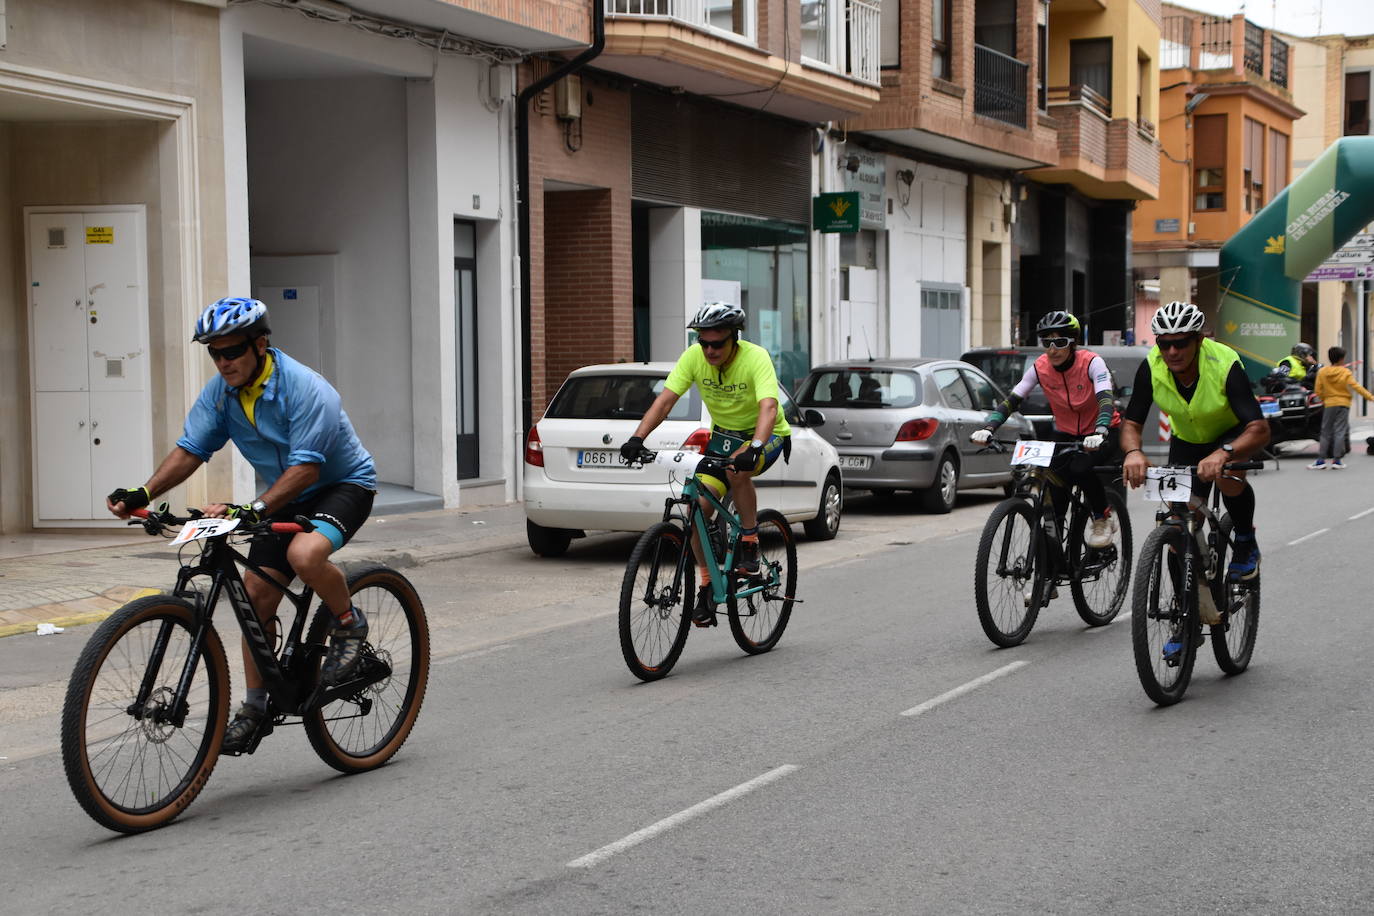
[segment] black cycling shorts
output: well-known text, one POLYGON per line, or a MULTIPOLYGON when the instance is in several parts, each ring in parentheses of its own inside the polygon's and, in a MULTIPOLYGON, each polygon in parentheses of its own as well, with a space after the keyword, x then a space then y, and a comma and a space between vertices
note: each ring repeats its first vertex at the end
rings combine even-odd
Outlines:
MULTIPOLYGON (((376 492, 357 485, 344 483, 320 491, 289 504, 271 515, 272 520, 278 522, 293 522, 297 516, 304 516, 317 523, 319 532, 329 538, 336 551, 353 537, 369 516, 376 492)), ((296 576, 287 559, 287 548, 293 534, 266 536, 252 542, 247 558, 257 566, 282 572, 290 579, 296 576)))

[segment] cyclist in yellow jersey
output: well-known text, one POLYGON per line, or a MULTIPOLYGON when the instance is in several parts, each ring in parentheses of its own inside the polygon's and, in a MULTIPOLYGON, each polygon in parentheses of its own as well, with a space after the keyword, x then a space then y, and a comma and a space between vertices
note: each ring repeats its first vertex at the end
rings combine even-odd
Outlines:
MULTIPOLYGON (((643 439, 665 419, 679 398, 696 383, 711 416, 714 430, 706 453, 736 459, 723 480, 710 471, 699 474, 719 496, 730 490, 742 527, 737 571, 746 575, 758 575, 757 493, 752 478, 766 471, 789 447, 790 428, 779 409, 778 384, 771 358, 763 348, 739 338, 747 317, 741 307, 713 301, 702 306, 688 327, 697 331, 699 340, 682 354, 666 381, 664 389, 648 409, 632 437, 620 447, 625 461, 635 461, 643 448, 643 439)), ((710 588, 700 589, 692 620, 699 626, 710 626, 716 621, 710 588)), ((709 584, 709 576, 695 531, 692 544, 703 584, 709 584)), ((704 498, 701 504, 708 520, 714 511, 704 498)))

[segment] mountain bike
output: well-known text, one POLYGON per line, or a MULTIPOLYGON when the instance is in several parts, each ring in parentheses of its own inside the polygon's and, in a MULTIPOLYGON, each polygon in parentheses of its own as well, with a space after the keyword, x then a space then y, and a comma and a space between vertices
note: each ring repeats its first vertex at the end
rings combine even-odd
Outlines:
MULTIPOLYGON (((1087 547, 1084 538, 1092 513, 1078 486, 1069 487, 1068 505, 1059 511, 1054 502, 1056 490, 1066 484, 1047 464, 1056 452, 1083 451, 1077 444, 1024 441, 1018 453, 1043 464, 1013 464, 1013 494, 995 506, 986 523, 977 550, 975 569, 975 602, 980 623, 989 640, 1003 649, 1021 644, 1028 636, 1040 612, 1057 594, 1059 585, 1068 585, 1079 617, 1092 628, 1109 624, 1122 608, 1129 583, 1132 555, 1132 531, 1124 499, 1115 487, 1106 487, 1109 511, 1119 524, 1113 543, 1101 548, 1087 547)), ((1095 467, 1096 473, 1121 475, 1120 465, 1095 467)), ((1008 445, 993 439, 988 446, 994 450, 1005 451, 1008 445)))
POLYGON ((307 586, 297 592, 277 583, 233 547, 229 538, 256 538, 311 530, 311 521, 243 523, 237 519, 208 518, 191 509, 186 517, 174 517, 164 507, 134 512, 149 535, 168 536, 179 527, 173 542, 182 561, 173 592, 137 599, 114 613, 94 633, 76 663, 64 700, 61 742, 65 772, 77 801, 95 821, 116 832, 136 833, 164 826, 180 814, 199 794, 218 761, 228 718, 230 679, 225 649, 211 619, 221 596, 226 596, 269 694, 266 718, 244 753, 252 754, 265 734, 295 716, 320 760, 347 775, 382 766, 398 751, 412 730, 423 700, 429 667, 429 634, 422 603, 411 583, 400 573, 377 563, 354 569, 346 576, 354 605, 364 611, 370 626, 361 661, 350 681, 326 688, 319 679, 332 614, 321 603, 305 631, 313 593, 307 586), (249 568, 279 589, 296 611, 286 638, 266 632, 251 604, 238 567, 249 568), (209 579, 207 588, 197 589, 192 582, 209 579))
MULTIPOLYGON (((1214 656, 1221 670, 1231 676, 1245 671, 1251 659, 1256 639, 1260 604, 1260 577, 1238 582, 1226 581, 1227 553, 1234 548, 1230 516, 1219 516, 1220 486, 1212 486, 1210 507, 1191 494, 1191 477, 1197 466, 1162 466, 1149 469, 1163 504, 1156 514, 1156 525, 1144 542, 1133 592, 1132 641, 1136 670, 1145 693, 1158 705, 1172 705, 1182 699, 1190 680, 1202 634, 1204 608, 1217 622, 1209 623, 1214 656), (1182 644, 1176 653, 1165 654, 1165 645, 1174 634, 1179 636, 1182 644)), ((1226 463, 1225 470, 1261 470, 1262 460, 1226 463)))
POLYGON ((778 643, 788 623, 795 599, 797 575, 796 547, 790 525, 781 513, 767 508, 758 513, 760 565, 757 577, 734 573, 741 526, 739 518, 697 475, 705 470, 722 472, 731 467, 731 460, 687 451, 657 452, 644 449, 639 463, 655 462, 687 475, 678 496, 666 498, 663 519, 641 535, 630 555, 622 585, 619 606, 619 631, 622 654, 631 672, 644 681, 658 680, 670 673, 686 643, 697 586, 694 555, 690 547, 690 533, 695 531, 702 546, 714 602, 726 607, 730 630, 738 646, 750 655, 768 652, 778 643), (697 499, 703 496, 716 509, 715 518, 709 522, 697 499))

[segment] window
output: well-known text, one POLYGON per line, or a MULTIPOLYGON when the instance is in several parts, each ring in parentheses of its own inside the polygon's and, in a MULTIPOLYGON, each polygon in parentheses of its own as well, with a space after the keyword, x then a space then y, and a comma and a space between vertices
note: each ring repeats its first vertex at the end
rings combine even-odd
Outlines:
POLYGON ((1243 190, 1246 212, 1253 213, 1262 208, 1265 202, 1264 189, 1264 124, 1247 117, 1244 121, 1244 157, 1243 190))
POLYGON ((1043 112, 1047 111, 1047 77, 1048 55, 1048 25, 1042 22, 1037 25, 1037 108, 1043 112))
POLYGON ((951 41, 952 0, 932 0, 932 73, 935 78, 948 80, 952 78, 951 41))
POLYGON ((965 377, 966 382, 972 393, 975 409, 982 411, 992 411, 998 407, 1001 397, 990 381, 980 374, 965 369, 961 371, 965 377))
MULTIPOLYGON (((550 404, 545 415, 550 418, 603 420, 620 419, 639 420, 663 389, 666 379, 660 376, 641 374, 616 374, 612 375, 583 375, 568 379, 550 404)), ((695 386, 689 396, 678 400, 666 419, 672 420, 694 420, 700 417, 700 401, 695 386)))
POLYGON ((711 27, 740 36, 752 41, 754 37, 754 15, 753 0, 705 0, 704 9, 707 24, 711 27))
POLYGON ((1370 91, 1370 71, 1347 73, 1345 77, 1345 101, 1344 136, 1363 136, 1370 134, 1370 113, 1369 109, 1370 91))
POLYGON ((1195 142, 1194 165, 1194 211, 1226 210, 1225 189, 1226 136, 1227 115, 1195 115, 1193 129, 1195 142))
POLYGON ((881 34, 880 57, 880 68, 898 68, 901 62, 900 47, 901 17, 901 4, 896 0, 887 0, 880 5, 880 30, 881 34))
POLYGON ((798 399, 803 407, 902 408, 921 405, 921 383, 919 377, 913 373, 897 370, 873 369, 832 369, 814 371, 805 382, 798 399))
POLYGON ((1151 92, 1151 59, 1143 54, 1138 56, 1137 68, 1136 119, 1139 123, 1153 120, 1153 114, 1150 103, 1158 94, 1151 92))
POLYGON ((834 65, 836 61, 835 45, 838 32, 837 13, 840 0, 802 0, 800 7, 802 54, 803 58, 834 65))
POLYGON ((1289 182, 1290 166, 1288 149, 1289 145, 1289 137, 1272 129, 1269 131, 1268 186, 1271 199, 1286 187, 1289 182))
POLYGON ((959 410, 975 410, 971 396, 959 370, 955 368, 942 368, 934 371, 933 375, 938 388, 946 405, 952 409, 959 410))
MULTIPOLYGON (((978 0, 974 6, 975 15, 974 36, 975 43, 999 52, 1009 57, 1017 58, 1017 35, 1016 0, 978 0)), ((947 14, 946 23, 950 22, 947 14)))
POLYGON ((1112 96, 1112 38, 1100 38, 1098 39, 1074 40, 1070 42, 1070 83, 1075 86, 1091 90, 1106 100, 1109 115, 1112 96))

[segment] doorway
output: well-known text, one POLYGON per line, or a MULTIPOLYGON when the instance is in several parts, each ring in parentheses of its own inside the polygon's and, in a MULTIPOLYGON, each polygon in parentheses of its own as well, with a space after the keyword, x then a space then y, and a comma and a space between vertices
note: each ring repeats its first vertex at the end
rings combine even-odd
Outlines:
POLYGON ((92 207, 75 210, 25 209, 28 280, 32 310, 30 333, 35 525, 68 525, 108 519, 104 495, 152 471, 151 400, 144 208, 140 207, 92 207))
POLYGON ((456 435, 457 479, 477 479, 480 469, 480 449, 478 419, 478 359, 476 265, 476 225, 473 221, 454 220, 454 284, 456 355, 455 375, 457 420, 456 435))

